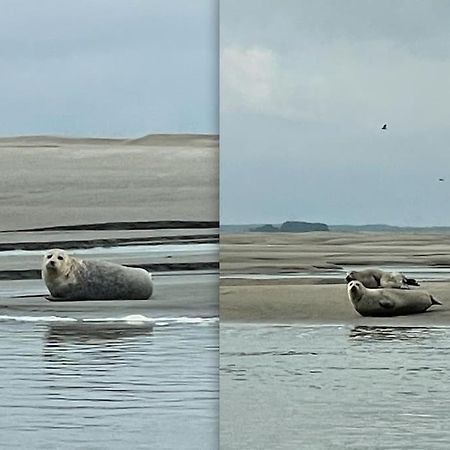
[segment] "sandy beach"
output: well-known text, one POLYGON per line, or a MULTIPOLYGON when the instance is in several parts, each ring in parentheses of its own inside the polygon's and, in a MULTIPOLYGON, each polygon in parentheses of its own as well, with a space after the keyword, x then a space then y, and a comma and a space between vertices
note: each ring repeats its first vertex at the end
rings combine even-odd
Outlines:
POLYGON ((2 162, 0 170, 0 207, 2 211, 0 231, 59 226, 113 222, 158 221, 162 220, 187 221, 218 221, 218 136, 200 135, 151 135, 137 139, 92 139, 49 137, 32 137, 0 138, 0 154, 2 162))
MULTIPOLYGON (((38 136, 31 137, 0 138, 0 207, 2 211, 0 222, 0 309, 11 312, 17 306, 26 311, 56 309, 42 297, 47 293, 40 274, 42 251, 57 247, 91 258, 98 258, 145 269, 161 275, 157 280, 159 286, 163 285, 148 304, 137 304, 142 312, 184 311, 192 315, 217 315, 217 283, 218 251, 218 140, 216 135, 151 135, 136 139, 87 139, 38 136), (19 298, 34 295, 35 299, 19 298)), ((115 306, 97 305, 100 310, 115 306)))
POLYGON ((450 280, 445 268, 450 268, 450 236, 446 234, 398 233, 338 233, 315 232, 298 234, 278 233, 251 233, 221 236, 221 271, 220 308, 221 320, 229 321, 289 323, 296 322, 367 325, 436 326, 450 324, 450 280), (421 283, 420 289, 426 289, 444 304, 440 307, 434 307, 426 314, 388 318, 369 318, 359 316, 353 309, 348 299, 344 277, 347 270, 366 266, 404 269, 423 271, 425 280, 427 270, 443 270, 443 275, 421 283))

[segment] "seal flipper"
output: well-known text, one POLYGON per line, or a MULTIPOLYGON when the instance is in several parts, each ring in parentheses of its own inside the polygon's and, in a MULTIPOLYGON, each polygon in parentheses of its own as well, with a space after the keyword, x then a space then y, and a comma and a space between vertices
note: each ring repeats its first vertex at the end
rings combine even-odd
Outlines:
POLYGON ((405 277, 404 280, 407 285, 414 286, 420 286, 420 284, 414 279, 405 277))
POLYGON ((75 297, 55 297, 50 295, 45 297, 48 301, 56 302, 60 302, 77 301, 82 300, 81 298, 75 297))
POLYGON ((382 299, 378 302, 380 306, 386 309, 390 309, 394 308, 395 304, 395 302, 391 300, 387 299, 382 299))
POLYGON ((442 303, 434 298, 431 294, 430 297, 431 301, 431 305, 442 305, 442 303))
POLYGON ((47 296, 45 296, 45 300, 46 299, 49 301, 60 301, 64 299, 60 297, 55 297, 51 295, 47 296))

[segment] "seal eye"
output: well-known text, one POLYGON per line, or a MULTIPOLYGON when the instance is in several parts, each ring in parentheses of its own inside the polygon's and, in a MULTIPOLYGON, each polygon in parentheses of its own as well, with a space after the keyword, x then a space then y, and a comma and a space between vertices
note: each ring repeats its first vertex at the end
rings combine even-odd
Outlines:
POLYGON ((49 259, 53 256, 51 254, 49 255, 47 255, 47 259, 49 259))
POLYGON ((62 260, 65 259, 61 256, 58 256, 57 258, 58 260, 62 260))

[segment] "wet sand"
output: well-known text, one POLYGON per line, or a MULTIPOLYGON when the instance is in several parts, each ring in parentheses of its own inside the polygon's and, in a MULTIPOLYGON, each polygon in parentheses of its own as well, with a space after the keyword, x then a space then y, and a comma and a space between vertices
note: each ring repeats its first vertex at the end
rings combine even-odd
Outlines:
POLYGON ((46 287, 42 280, 33 280, 9 282, 3 280, 0 284, 0 318, 6 316, 18 317, 23 316, 35 316, 46 317, 50 316, 65 317, 70 317, 78 319, 87 318, 123 317, 137 314, 146 316, 154 319, 160 317, 194 317, 210 318, 218 316, 218 278, 216 274, 196 271, 191 273, 182 273, 176 272, 154 275, 153 279, 155 287, 154 293, 149 300, 80 301, 72 302, 51 302, 45 299, 46 287), (21 297, 17 295, 24 292, 31 292, 30 296, 21 297))
POLYGON ((450 234, 380 233, 330 233, 278 234, 248 233, 240 235, 226 235, 221 237, 221 277, 220 300, 220 319, 227 321, 288 323, 301 322, 331 324, 429 326, 450 325, 450 280, 430 281, 421 283, 421 288, 429 291, 444 304, 440 307, 434 307, 424 314, 391 318, 363 318, 353 310, 347 296, 343 269, 367 266, 379 267, 388 266, 425 268, 450 266, 450 234), (303 273, 303 278, 263 279, 247 279, 244 274, 259 275, 284 275, 290 273, 303 273), (327 272, 343 274, 327 276, 327 272))
POLYGON ((2 212, 0 230, 15 230, 66 225, 82 225, 108 222, 167 221, 218 221, 218 136, 186 135, 158 135, 134 139, 76 139, 52 137, 32 137, 0 138, 0 208, 2 212))

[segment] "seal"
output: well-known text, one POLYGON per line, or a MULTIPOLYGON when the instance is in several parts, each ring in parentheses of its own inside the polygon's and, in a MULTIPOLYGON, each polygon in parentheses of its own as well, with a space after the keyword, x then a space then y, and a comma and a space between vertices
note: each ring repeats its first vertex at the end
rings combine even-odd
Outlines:
POLYGON ((424 312, 434 305, 443 305, 426 291, 416 290, 388 289, 373 289, 367 288, 359 281, 350 281, 347 287, 348 296, 355 310, 362 316, 393 316, 415 314, 424 312))
POLYGON ((410 286, 421 286, 415 279, 407 278, 404 274, 396 272, 388 272, 378 269, 367 269, 360 271, 352 271, 347 274, 346 279, 347 283, 354 280, 359 281, 367 288, 392 288, 409 289, 410 286))
POLYGON ((108 262, 89 260, 84 260, 71 256, 61 249, 53 249, 46 252, 43 259, 42 272, 42 277, 51 295, 47 300, 56 301, 99 300, 141 300, 150 298, 153 291, 153 285, 151 274, 144 269, 127 267, 108 262))

